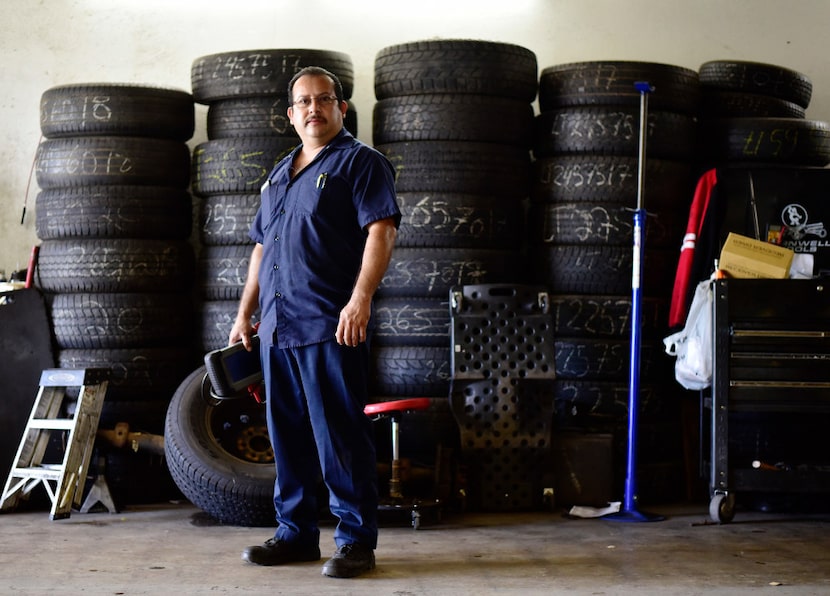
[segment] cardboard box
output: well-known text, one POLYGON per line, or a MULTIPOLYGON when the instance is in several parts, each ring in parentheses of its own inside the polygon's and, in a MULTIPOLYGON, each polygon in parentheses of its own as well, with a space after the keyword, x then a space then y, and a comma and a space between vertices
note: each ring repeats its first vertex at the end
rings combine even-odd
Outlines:
POLYGON ((730 232, 721 251, 718 267, 728 278, 760 278, 783 279, 787 278, 793 258, 794 252, 790 249, 730 232))

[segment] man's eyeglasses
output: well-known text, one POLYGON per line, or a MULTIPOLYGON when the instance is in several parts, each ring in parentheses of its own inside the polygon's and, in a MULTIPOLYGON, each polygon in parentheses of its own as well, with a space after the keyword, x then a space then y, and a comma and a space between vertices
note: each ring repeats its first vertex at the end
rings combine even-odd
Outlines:
POLYGON ((331 106, 339 101, 337 97, 329 95, 323 95, 316 97, 308 97, 302 96, 293 101, 293 105, 297 108, 308 109, 311 105, 315 100, 320 107, 326 108, 331 106))

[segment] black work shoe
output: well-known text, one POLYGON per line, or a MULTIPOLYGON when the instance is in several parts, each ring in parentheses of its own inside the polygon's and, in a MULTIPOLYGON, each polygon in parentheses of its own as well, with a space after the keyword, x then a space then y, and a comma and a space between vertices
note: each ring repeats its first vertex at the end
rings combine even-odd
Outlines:
POLYGON ((245 549, 242 554, 242 559, 253 564, 266 566, 279 565, 296 562, 318 561, 321 557, 319 546, 302 546, 274 538, 270 538, 261 546, 252 546, 245 549))
POLYGON ((322 574, 330 577, 345 578, 349 578, 354 577, 375 568, 375 558, 373 550, 356 543, 340 546, 334 556, 325 563, 322 569, 322 574))

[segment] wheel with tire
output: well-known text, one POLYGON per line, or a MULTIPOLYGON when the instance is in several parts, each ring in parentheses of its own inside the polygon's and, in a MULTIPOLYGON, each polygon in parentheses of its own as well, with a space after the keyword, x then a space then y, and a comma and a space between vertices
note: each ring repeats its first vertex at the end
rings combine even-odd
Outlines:
POLYGON ((187 295, 168 293, 79 293, 57 294, 52 298, 50 311, 56 344, 60 349, 77 348, 127 348, 167 346, 185 342, 189 338, 192 326, 190 318, 191 302, 187 295))
MULTIPOLYGON (((623 246, 543 245, 535 248, 537 261, 533 269, 536 283, 546 284, 564 294, 624 295, 631 290, 632 267, 632 248, 623 246)), ((662 292, 668 293, 671 289, 666 287, 666 279, 673 279, 676 262, 676 251, 669 249, 654 249, 645 251, 643 279, 642 283, 643 291, 650 295, 655 296, 662 292)))
POLYGON ((530 158, 526 149, 507 145, 460 141, 418 141, 381 144, 375 145, 391 162, 396 172, 396 187, 398 192, 429 192, 483 195, 510 198, 520 200, 527 196, 529 189, 530 158))
MULTIPOLYGON (((624 339, 602 338, 556 338, 555 343, 556 378, 562 380, 621 381, 628 379, 630 355, 630 342, 624 339)), ((662 345, 656 340, 651 342, 644 342, 641 348, 641 373, 644 379, 648 377, 654 367, 657 353, 662 345)))
MULTIPOLYGON (((571 107, 539 113, 534 124, 536 139, 532 149, 537 158, 566 154, 583 153, 603 155, 637 155, 639 136, 639 110, 633 106, 571 107)), ((689 161, 694 154, 697 126, 693 116, 668 111, 653 111, 648 114, 647 139, 647 151, 650 158, 689 161)))
POLYGON ((529 148, 532 141, 533 109, 530 103, 519 100, 478 95, 436 94, 423 94, 382 99, 375 103, 373 110, 373 143, 377 145, 415 141, 458 141, 485 142, 529 148))
POLYGON ((374 62, 374 82, 376 98, 380 100, 392 97, 433 93, 474 94, 512 98, 530 103, 535 98, 537 91, 537 61, 534 52, 518 45, 480 40, 427 40, 390 46, 379 51, 374 62))
POLYGON ((701 155, 716 161, 745 162, 775 164, 782 164, 823 167, 830 162, 830 124, 824 121, 792 118, 729 118, 703 121, 700 126, 701 155))
MULTIPOLYGON (((594 245, 629 245, 633 234, 632 206, 626 206, 615 203, 577 203, 531 204, 528 215, 529 227, 528 234, 536 242, 555 244, 594 245)), ((645 235, 645 244, 651 248, 666 248, 675 247, 685 232, 688 214, 678 210, 664 210, 649 219, 644 227, 645 235)))
POLYGON ((796 104, 806 109, 809 105, 812 93, 812 82, 806 75, 788 68, 770 64, 746 61, 716 60, 703 63, 699 68, 700 83, 705 88, 709 88, 759 94, 779 98, 796 104))
MULTIPOLYGON (((635 207, 638 189, 638 159, 632 156, 575 154, 541 158, 535 161, 533 168, 533 185, 530 195, 535 202, 615 202, 630 208, 635 207)), ((694 188, 694 180, 690 164, 686 162, 656 159, 649 159, 645 165, 645 185, 648 190, 648 207, 654 208, 686 209, 694 188)))
POLYGON ((36 179, 41 189, 103 185, 131 185, 164 186, 185 189, 189 183, 190 151, 185 143, 166 139, 135 137, 101 136, 76 136, 43 140, 38 147, 36 158, 36 179))
MULTIPOLYGON (((288 101, 285 95, 235 98, 212 102, 208 108, 207 119, 207 131, 208 139, 254 136, 276 136, 297 138, 297 135, 287 116, 288 101)), ((344 128, 357 137, 357 113, 351 101, 346 100, 348 105, 347 111, 344 117, 344 128)))
POLYGON ((806 110, 801 106, 783 99, 752 93, 734 92, 708 88, 702 93, 701 102, 701 117, 705 119, 718 118, 751 117, 765 117, 806 118, 806 110))
POLYGON ((431 346, 377 346, 372 349, 372 377, 370 383, 370 393, 374 395, 393 397, 410 397, 414 395, 424 397, 446 397, 449 393, 451 373, 449 345, 443 347, 431 346))
POLYGON ((709 511, 712 521, 725 524, 731 522, 734 517, 735 511, 735 495, 732 493, 727 494, 721 493, 715 493, 712 497, 710 501, 709 511))
MULTIPOLYGON (((551 312, 554 323, 553 337, 588 337, 598 338, 602 337, 619 338, 630 337, 633 302, 631 296, 623 295, 553 294, 551 298, 551 312)), ((641 310, 643 336, 651 338, 662 337, 666 332, 666 323, 668 316, 668 301, 664 298, 642 297, 641 310)))
POLYGON ((250 193, 244 193, 227 195, 212 195, 204 197, 199 207, 199 231, 202 244, 208 246, 253 244, 249 232, 261 202, 261 197, 258 193, 254 194, 250 193))
POLYGON ((699 76, 696 71, 677 66, 657 63, 630 61, 589 61, 556 65, 544 68, 539 77, 539 105, 542 112, 569 106, 590 105, 639 105, 642 95, 635 87, 635 82, 646 81, 659 91, 648 98, 651 109, 696 114, 699 106, 700 93, 699 76))
POLYGON ((104 185, 46 189, 39 192, 36 199, 36 229, 38 238, 45 240, 75 237, 98 238, 138 238, 185 239, 189 237, 192 225, 191 196, 187 191, 174 188, 147 186, 104 185))
POLYGON ((518 201, 482 195, 422 192, 418 193, 398 193, 397 198, 402 215, 401 225, 396 238, 396 247, 455 247, 520 249, 524 216, 522 204, 518 201))
POLYGON ((34 281, 44 291, 58 293, 91 292, 180 292, 188 288, 192 280, 195 259, 192 246, 185 241, 142 239, 98 239, 75 238, 56 240, 46 240, 41 243, 34 281))
POLYGON ((196 146, 193 152, 192 169, 192 188, 194 193, 200 196, 216 194, 259 193, 262 185, 273 167, 298 144, 298 139, 290 137, 236 137, 206 141, 196 146))
POLYGON ((182 345, 178 346, 102 349, 67 349, 59 351, 57 360, 60 368, 108 368, 112 371, 108 385, 106 399, 116 401, 132 401, 141 400, 168 401, 181 381, 194 366, 194 356, 190 348, 182 345))
POLYGON ((191 69, 191 86, 195 102, 207 104, 217 100, 239 97, 287 95, 288 83, 294 74, 306 66, 319 66, 335 74, 341 82, 346 100, 352 96, 354 85, 354 74, 352 60, 347 54, 333 51, 312 49, 256 49, 220 53, 203 56, 194 60, 191 69))
POLYGON ((239 300, 246 281, 253 244, 245 245, 209 246, 203 247, 199 259, 199 273, 200 279, 197 285, 201 290, 204 297, 208 300, 239 300))
POLYGON ((388 298, 377 298, 373 306, 373 314, 375 321, 375 328, 372 335, 372 346, 410 345, 415 346, 447 346, 450 338, 450 315, 448 298, 394 297, 388 298))
MULTIPOLYGON (((235 299, 229 300, 209 300, 201 301, 198 305, 198 319, 201 323, 199 338, 199 346, 204 353, 227 346, 230 332, 235 321, 239 306, 239 301, 235 299)), ((259 308, 252 317, 252 323, 256 323, 260 318, 259 308)))
POLYGON ((398 248, 393 252, 389 266, 381 282, 377 293, 378 297, 407 296, 446 298, 452 286, 488 283, 523 283, 526 273, 526 267, 518 252, 486 249, 428 248, 398 248))
POLYGON ((168 468, 175 483, 181 491, 192 503, 223 523, 244 526, 271 526, 276 525, 273 494, 276 476, 273 451, 271 447, 265 420, 265 407, 249 397, 224 401, 218 405, 210 405, 204 398, 206 370, 203 366, 195 370, 181 383, 170 401, 165 423, 165 450, 168 468))
POLYGON ((193 96, 180 90, 122 84, 73 84, 53 87, 44 92, 41 97, 41 130, 46 139, 71 136, 104 135, 129 136, 161 138, 184 142, 193 136, 195 124, 193 96))

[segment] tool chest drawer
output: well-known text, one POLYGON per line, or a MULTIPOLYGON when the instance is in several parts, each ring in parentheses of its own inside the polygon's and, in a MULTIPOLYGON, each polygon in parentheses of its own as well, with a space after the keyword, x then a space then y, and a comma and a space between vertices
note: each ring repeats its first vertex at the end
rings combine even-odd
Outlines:
POLYGON ((830 279, 802 280, 732 279, 715 282, 714 325, 714 359, 713 389, 718 399, 732 410, 830 411, 830 279))
POLYGON ((714 285, 713 324, 713 373, 710 399, 701 398, 711 414, 709 459, 706 466, 710 472, 710 515, 714 521, 729 522, 734 514, 736 492, 830 492, 830 447, 817 439, 824 434, 817 430, 830 424, 830 279, 819 278, 806 280, 737 279, 717 280, 714 285))

